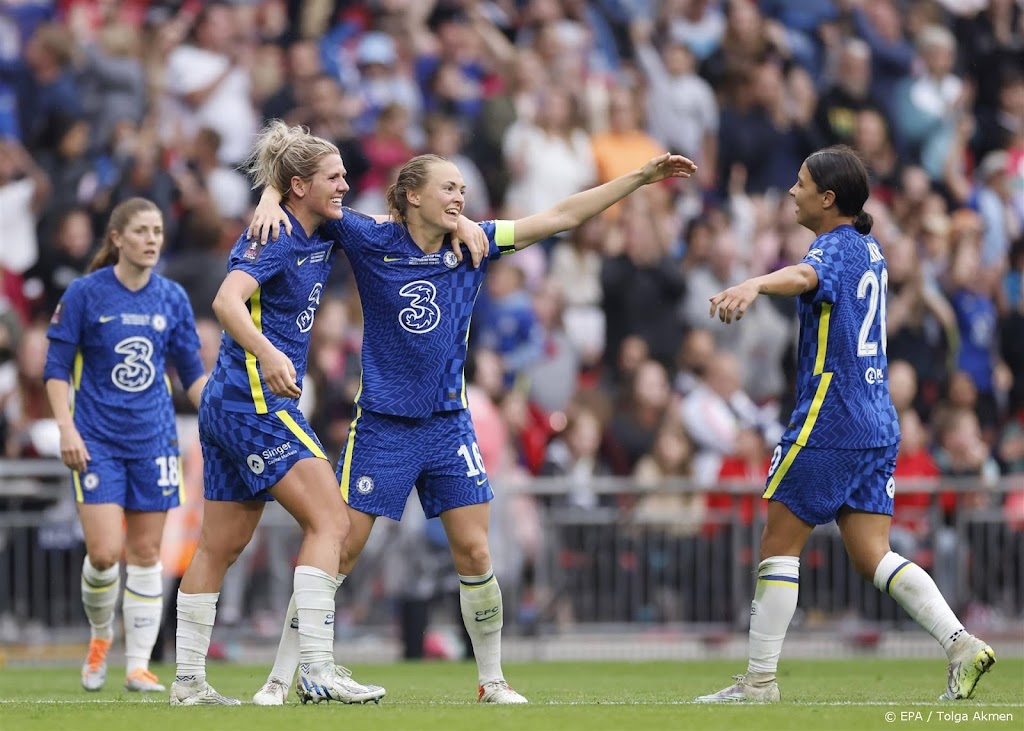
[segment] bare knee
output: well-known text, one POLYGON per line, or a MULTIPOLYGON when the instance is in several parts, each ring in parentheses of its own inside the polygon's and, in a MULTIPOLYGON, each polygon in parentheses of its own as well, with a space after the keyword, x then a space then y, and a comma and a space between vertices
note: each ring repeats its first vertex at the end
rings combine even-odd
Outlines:
POLYGON ((152 566, 159 562, 160 556, 160 536, 136 540, 131 540, 127 543, 125 552, 126 556, 126 561, 128 564, 145 567, 152 566))
POLYGON ((89 550, 87 554, 89 562, 96 571, 105 571, 118 564, 121 552, 119 546, 116 550, 109 547, 98 547, 89 550))
POLYGON ((349 532, 350 522, 346 511, 325 510, 312 514, 302 527, 305 534, 315 534, 328 537, 342 547, 349 532))
POLYGON ((457 572, 463 575, 481 575, 491 569, 491 560, 488 543, 484 542, 477 542, 461 546, 453 546, 452 551, 457 572))
POLYGON ((883 546, 879 545, 860 546, 853 550, 848 549, 848 553, 852 564, 857 573, 869 581, 873 581, 875 572, 882 559, 890 550, 888 544, 883 546))

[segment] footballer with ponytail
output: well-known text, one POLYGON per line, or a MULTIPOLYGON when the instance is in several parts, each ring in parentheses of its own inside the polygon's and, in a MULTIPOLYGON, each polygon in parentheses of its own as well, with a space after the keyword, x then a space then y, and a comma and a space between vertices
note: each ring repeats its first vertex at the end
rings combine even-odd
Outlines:
POLYGON ((817 234, 801 262, 749 280, 710 297, 710 314, 728 323, 739 319, 760 294, 794 296, 800 323, 795 406, 775 452, 762 497, 769 500, 751 612, 748 667, 734 684, 695 699, 701 703, 778 702, 781 698, 776 667, 799 597, 800 555, 814 527, 836 521, 854 569, 881 592, 890 596, 944 648, 949 663, 945 674, 935 671, 937 685, 948 678, 940 699, 954 701, 970 698, 980 679, 996 662, 992 647, 966 630, 926 571, 891 549, 889 533, 896 489, 893 477, 900 439, 899 419, 890 396, 886 350, 886 305, 888 274, 881 244, 871 235, 872 217, 863 210, 869 195, 868 175, 862 162, 848 146, 834 146, 815 152, 805 160, 790 191, 798 223, 817 234))

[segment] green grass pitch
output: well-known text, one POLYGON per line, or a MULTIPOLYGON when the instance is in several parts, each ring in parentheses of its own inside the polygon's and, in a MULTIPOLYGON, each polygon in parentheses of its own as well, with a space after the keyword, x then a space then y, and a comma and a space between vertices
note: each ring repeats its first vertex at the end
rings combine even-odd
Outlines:
MULTIPOLYGON (((0 728, 4 731, 67 730, 80 731, 318 731, 497 731, 525 729, 541 731, 602 731, 753 729, 767 731, 795 729, 834 730, 976 728, 1024 730, 1024 659, 1004 659, 982 680, 972 700, 955 704, 937 702, 946 678, 943 660, 888 660, 859 658, 840 661, 787 661, 780 675, 784 703, 774 706, 701 706, 688 703, 697 695, 719 689, 743 666, 738 662, 619 662, 508 664, 505 672, 514 686, 532 700, 530 706, 508 707, 482 706, 475 703, 475 667, 462 663, 403 664, 355 667, 356 678, 386 686, 389 692, 380 705, 350 706, 331 704, 301 706, 292 698, 284 708, 236 707, 169 708, 165 694, 144 699, 120 690, 121 668, 110 668, 108 690, 86 694, 79 686, 76 668, 0 668, 0 728)), ((220 692, 248 701, 265 678, 267 667, 219 664, 210 666, 209 679, 220 692)), ((173 670, 166 666, 154 668, 168 683, 173 670)))

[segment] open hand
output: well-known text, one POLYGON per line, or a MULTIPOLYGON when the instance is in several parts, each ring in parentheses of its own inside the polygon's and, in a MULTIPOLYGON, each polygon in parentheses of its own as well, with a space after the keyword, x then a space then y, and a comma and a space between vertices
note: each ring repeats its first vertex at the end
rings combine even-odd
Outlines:
POLYGON ((689 178, 697 169, 696 163, 685 157, 666 153, 649 161, 642 169, 644 184, 649 184, 659 182, 670 177, 689 178))

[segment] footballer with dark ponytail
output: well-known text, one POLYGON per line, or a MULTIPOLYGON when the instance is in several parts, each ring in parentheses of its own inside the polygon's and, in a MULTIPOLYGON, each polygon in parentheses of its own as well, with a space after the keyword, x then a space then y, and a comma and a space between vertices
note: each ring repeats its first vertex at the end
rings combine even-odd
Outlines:
POLYGON ((841 215, 852 217, 852 224, 859 234, 865 235, 870 233, 873 223, 872 217, 862 209, 870 194, 868 173, 862 161, 853 149, 845 145, 836 145, 812 153, 805 161, 808 171, 820 192, 832 191, 834 195, 834 204, 841 215))
POLYGON ((925 569, 892 550, 889 539, 895 492, 893 476, 900 442, 899 417, 890 397, 886 340, 886 298, 889 277, 881 243, 870 233, 873 220, 863 209, 870 192, 865 165, 850 148, 836 145, 811 154, 804 162, 790 191, 798 223, 816 235, 800 262, 748 280, 710 297, 710 315, 728 323, 739 320, 761 294, 795 297, 799 326, 795 405, 773 457, 762 497, 769 500, 751 609, 748 670, 731 685, 695 699, 699 703, 778 702, 781 698, 777 669, 783 643, 798 602, 802 551, 815 526, 836 521, 855 570, 882 593, 891 597, 944 648, 949 664, 944 675, 936 667, 935 680, 946 685, 939 699, 953 701, 971 698, 981 677, 997 662, 991 645, 966 631, 925 569))

